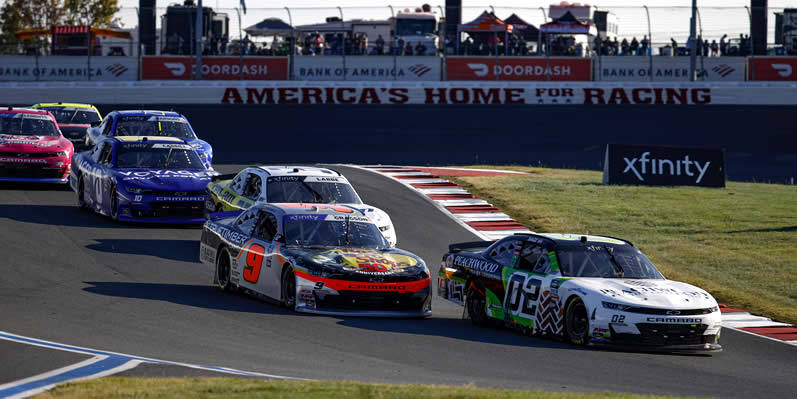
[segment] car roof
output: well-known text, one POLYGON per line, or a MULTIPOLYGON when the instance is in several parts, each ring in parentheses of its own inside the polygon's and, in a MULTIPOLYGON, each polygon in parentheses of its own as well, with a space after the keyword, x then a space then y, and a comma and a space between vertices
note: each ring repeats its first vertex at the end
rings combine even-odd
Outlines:
POLYGON ((4 107, 0 108, 0 113, 25 113, 30 114, 49 115, 49 112, 45 110, 41 110, 30 108, 22 108, 12 107, 4 107))
POLYGON ((611 244, 618 245, 627 245, 634 246, 630 241, 608 236, 576 234, 550 233, 517 233, 518 236, 526 236, 532 238, 534 237, 548 240, 550 242, 556 245, 572 245, 580 242, 591 243, 611 244))
POLYGON ((175 143, 185 144, 184 140, 179 138, 166 136, 116 136, 110 139, 121 143, 129 142, 138 142, 175 143))
POLYGON ((78 103, 65 103, 59 102, 57 103, 40 103, 33 105, 34 108, 45 107, 59 107, 80 108, 88 108, 97 111, 96 107, 90 104, 78 103))
POLYGON ((118 110, 114 112, 122 116, 161 116, 180 117, 184 117, 183 115, 177 112, 171 111, 149 110, 118 110))
POLYGON ((304 166, 286 166, 264 165, 262 166, 253 166, 252 168, 263 170, 270 176, 328 176, 343 177, 340 173, 327 168, 304 166))

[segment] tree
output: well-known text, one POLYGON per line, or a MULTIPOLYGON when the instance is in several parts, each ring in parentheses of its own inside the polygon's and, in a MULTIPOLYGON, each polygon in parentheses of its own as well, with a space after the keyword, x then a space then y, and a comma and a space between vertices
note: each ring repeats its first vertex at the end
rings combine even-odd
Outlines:
POLYGON ((17 53, 18 41, 13 33, 26 29, 48 29, 54 25, 86 25, 106 27, 119 20, 113 16, 120 10, 117 0, 6 0, 0 11, 0 53, 17 53))

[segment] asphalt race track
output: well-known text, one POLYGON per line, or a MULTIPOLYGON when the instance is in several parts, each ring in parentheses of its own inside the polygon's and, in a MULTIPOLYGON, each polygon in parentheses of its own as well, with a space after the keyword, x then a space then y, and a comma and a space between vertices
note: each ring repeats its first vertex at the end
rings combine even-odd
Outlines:
MULTIPOLYGON (((476 328, 461 318, 462 309, 435 297, 433 318, 422 320, 366 319, 299 315, 251 298, 224 294, 211 285, 212 271, 198 263, 199 228, 118 225, 101 216, 78 210, 71 190, 3 184, 0 188, 0 238, 3 259, 0 280, 0 331, 84 347, 186 363, 227 367, 270 374, 318 379, 343 379, 395 383, 474 384, 481 386, 558 391, 609 391, 719 397, 792 397, 797 390, 797 347, 725 329, 720 340, 726 351, 712 356, 692 356, 622 352, 580 348, 550 340, 530 338, 509 330, 476 328)), ((367 202, 388 211, 396 226, 400 246, 421 255, 435 275, 442 255, 449 243, 476 239, 415 193, 397 183, 368 171, 339 167, 367 202)), ((0 340, 0 384, 82 361, 85 356, 0 340)), ((141 365, 123 375, 198 375, 195 369, 141 365)), ((239 170, 239 166, 217 166, 223 174, 239 170)))

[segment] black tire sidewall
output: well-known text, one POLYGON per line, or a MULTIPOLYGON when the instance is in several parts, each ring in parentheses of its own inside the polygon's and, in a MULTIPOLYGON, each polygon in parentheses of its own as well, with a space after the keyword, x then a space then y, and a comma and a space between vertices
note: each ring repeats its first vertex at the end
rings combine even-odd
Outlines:
POLYGON ((588 343, 589 331, 589 323, 588 312, 586 312, 586 306, 580 298, 576 298, 570 302, 567 308, 565 322, 566 338, 572 343, 576 345, 585 345, 588 343), (583 335, 579 336, 571 330, 574 327, 572 321, 576 316, 576 312, 579 307, 583 308, 586 315, 586 324, 583 335))
POLYGON ((230 279, 231 273, 231 262, 228 250, 225 248, 220 251, 216 261, 216 278, 218 287, 223 291, 228 292, 232 291, 232 284, 230 279), (221 259, 226 259, 227 265, 224 271, 220 270, 221 259), (222 283, 221 274, 225 273, 226 284, 222 283))
POLYGON ((109 203, 111 217, 113 220, 118 221, 119 202, 118 198, 118 194, 116 190, 116 186, 112 185, 109 193, 109 197, 110 205, 109 203))
POLYGON ((296 279, 294 271, 292 265, 286 265, 283 271, 281 281, 281 295, 282 299, 281 302, 284 307, 290 310, 295 310, 296 306, 296 279), (288 279, 293 279, 292 301, 289 302, 287 297, 288 279))
POLYGON ((489 324, 489 317, 486 312, 486 298, 482 293, 478 291, 476 287, 472 286, 468 293, 466 301, 467 301, 467 310, 473 324, 479 326, 484 326, 489 324), (478 309, 475 307, 478 302, 478 309))

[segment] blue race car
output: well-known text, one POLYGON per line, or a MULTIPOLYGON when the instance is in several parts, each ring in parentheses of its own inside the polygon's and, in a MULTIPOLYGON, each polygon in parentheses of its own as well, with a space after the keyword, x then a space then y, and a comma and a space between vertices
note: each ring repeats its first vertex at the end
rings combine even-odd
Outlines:
POLYGON ((219 173, 205 167, 194 149, 183 140, 171 137, 150 137, 126 136, 102 139, 92 150, 73 155, 69 179, 71 187, 77 194, 78 205, 83 209, 89 209, 120 221, 130 221, 172 223, 204 223, 205 191, 207 184, 219 173))
POLYGON ((164 136, 182 139, 195 150, 206 167, 211 168, 213 153, 211 145, 197 137, 187 119, 182 115, 176 112, 144 110, 128 110, 124 111, 111 111, 98 126, 87 129, 85 146, 90 148, 107 137, 130 136, 164 136))

